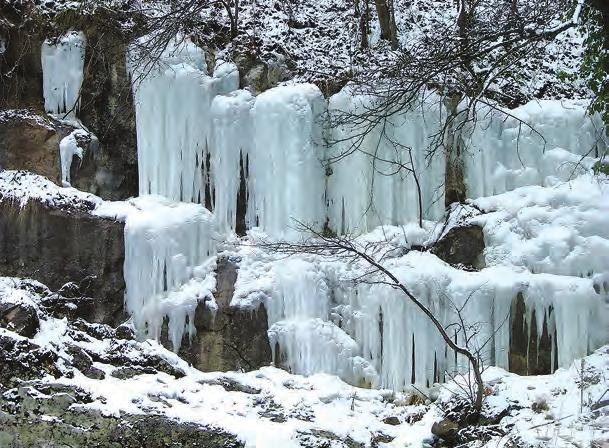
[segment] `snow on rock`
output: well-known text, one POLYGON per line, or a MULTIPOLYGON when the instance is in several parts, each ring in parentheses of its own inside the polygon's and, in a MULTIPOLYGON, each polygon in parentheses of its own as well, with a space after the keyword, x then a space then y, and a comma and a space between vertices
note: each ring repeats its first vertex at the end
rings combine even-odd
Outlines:
POLYGON ((80 102, 80 90, 82 85, 86 42, 85 35, 81 32, 71 31, 56 40, 45 40, 42 45, 41 55, 43 74, 43 90, 45 102, 45 110, 52 114, 67 114, 75 118, 80 102))
POLYGON ((125 251, 124 274, 126 286, 125 302, 127 311, 133 315, 135 325, 141 336, 158 339, 164 318, 169 318, 169 336, 176 351, 179 347, 185 332, 194 333, 194 313, 197 306, 206 302, 212 308, 215 304, 212 293, 215 287, 214 269, 217 236, 212 215, 201 204, 177 203, 158 196, 143 196, 125 201, 104 201, 93 195, 81 192, 73 188, 59 187, 41 176, 19 171, 0 171, 0 201, 16 201, 23 207, 31 200, 36 200, 51 207, 74 209, 97 216, 125 222, 125 251))
POLYGON ((22 208, 31 200, 36 200, 51 207, 64 208, 71 208, 88 211, 92 210, 102 202, 100 198, 91 194, 83 192, 71 187, 59 187, 54 183, 42 176, 25 171, 7 170, 0 170, 0 201, 8 200, 18 202, 22 208))
MULTIPOLYGON (((86 420, 89 412, 115 419, 123 419, 130 415, 160 415, 180 423, 195 423, 224 430, 237 436, 246 447, 257 448, 329 446, 374 446, 395 447, 422 447, 432 444, 431 426, 442 417, 441 410, 461 396, 466 377, 456 377, 430 395, 438 397, 436 403, 412 404, 415 391, 400 392, 364 389, 348 385, 335 376, 320 373, 305 377, 267 366, 253 372, 201 373, 156 343, 116 339, 113 328, 81 322, 76 327, 65 319, 43 316, 39 333, 29 340, 5 329, 0 329, 1 340, 23 343, 31 342, 50 353, 57 377, 34 372, 38 380, 27 385, 29 390, 47 391, 34 398, 48 400, 55 389, 65 395, 66 391, 78 390, 69 412, 86 420), (131 375, 120 375, 127 368, 131 375)), ((560 448, 574 446, 601 446, 609 441, 606 392, 609 386, 609 347, 605 346, 549 376, 522 377, 491 367, 483 373, 487 392, 483 405, 483 415, 506 414, 496 427, 502 435, 478 440, 471 447, 517 446, 522 447, 556 446, 560 448)), ((23 295, 35 306, 41 301, 34 289, 23 285, 21 279, 0 279, 0 296, 23 295)), ((61 421, 64 414, 54 416, 61 421)))

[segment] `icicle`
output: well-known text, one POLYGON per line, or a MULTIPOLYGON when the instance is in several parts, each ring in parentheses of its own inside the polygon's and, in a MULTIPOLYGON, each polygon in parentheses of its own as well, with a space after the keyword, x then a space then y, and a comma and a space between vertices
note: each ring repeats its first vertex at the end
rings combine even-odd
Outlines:
POLYGON ((80 103, 80 92, 83 80, 83 75, 86 41, 84 33, 71 31, 61 37, 56 41, 45 40, 42 45, 41 52, 41 58, 43 74, 43 89, 46 111, 53 114, 67 114, 71 117, 75 117, 80 103))
POLYGON ((238 88, 238 73, 234 64, 219 61, 212 77, 207 75, 204 51, 187 39, 177 36, 162 53, 158 61, 146 64, 147 59, 139 57, 138 46, 133 45, 128 57, 128 64, 132 74, 136 113, 140 194, 159 194, 177 201, 204 202, 206 181, 211 177, 210 168, 206 163, 210 156, 211 128, 211 102, 216 95, 230 92, 238 88))
POLYGON ((126 286, 125 301, 126 310, 133 316, 135 326, 140 336, 159 340, 164 319, 169 318, 168 333, 175 351, 179 349, 185 330, 191 337, 194 333, 194 312, 199 303, 207 300, 214 301, 211 293, 216 285, 213 271, 215 264, 216 239, 213 218, 205 208, 197 204, 175 203, 159 196, 142 196, 126 202, 105 202, 96 210, 97 214, 125 219, 125 250, 124 273, 126 286))
POLYGON ((215 202, 214 213, 220 231, 234 230, 236 226, 237 202, 241 178, 241 159, 249 154, 252 148, 252 128, 250 116, 250 111, 253 106, 254 98, 248 91, 239 90, 225 96, 221 95, 215 97, 211 106, 211 113, 213 122, 211 150, 213 154, 212 163, 214 167, 212 177, 215 190, 215 202))
POLYGON ((77 156, 81 161, 83 157, 83 149, 80 147, 77 139, 80 137, 90 137, 87 132, 80 129, 76 129, 71 133, 60 141, 59 146, 61 170, 61 180, 63 186, 70 186, 70 173, 73 157, 77 156))
MULTIPOLYGON (((420 102, 408 110, 399 111, 385 123, 371 130, 366 128, 367 123, 342 124, 329 131, 331 145, 328 159, 331 173, 328 179, 328 195, 329 203, 328 216, 330 227, 338 233, 368 231, 380 224, 401 224, 419 219, 418 191, 415 176, 419 179, 423 209, 422 214, 427 219, 438 219, 444 212, 443 189, 445 164, 443 153, 434 155, 429 165, 426 155, 433 147, 433 138, 441 131, 441 124, 445 114, 439 95, 421 94, 420 102)), ((351 88, 347 87, 329 99, 330 117, 340 117, 345 114, 356 115, 372 108, 374 99, 362 96, 352 96, 351 88)))

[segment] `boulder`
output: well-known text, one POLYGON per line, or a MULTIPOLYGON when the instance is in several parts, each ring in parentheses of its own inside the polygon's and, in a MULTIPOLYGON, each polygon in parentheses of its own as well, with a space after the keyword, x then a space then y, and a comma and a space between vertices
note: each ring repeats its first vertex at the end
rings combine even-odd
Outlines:
POLYGON ((40 327, 37 311, 34 306, 24 303, 13 303, 6 301, 0 301, 0 326, 25 337, 33 337, 40 327))
POLYGON ((432 434, 445 441, 449 443, 455 442, 458 434, 459 428, 458 424, 453 421, 446 418, 433 424, 431 430, 432 434))
POLYGON ((483 254, 485 246, 483 231, 480 226, 469 224, 470 225, 457 226, 452 228, 441 237, 432 247, 431 252, 444 261, 452 265, 469 269, 477 269, 484 265, 483 254))
POLYGON ((9 388, 22 381, 39 378, 48 375, 58 377, 60 373, 56 365, 57 355, 53 352, 39 346, 25 339, 7 336, 0 334, 0 391, 2 387, 9 388))

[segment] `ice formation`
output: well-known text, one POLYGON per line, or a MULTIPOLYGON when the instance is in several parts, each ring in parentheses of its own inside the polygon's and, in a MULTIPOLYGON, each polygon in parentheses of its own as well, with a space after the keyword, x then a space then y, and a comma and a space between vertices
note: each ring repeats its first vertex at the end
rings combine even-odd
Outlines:
POLYGON ((319 89, 312 85, 281 86, 263 93, 255 99, 249 92, 237 90, 239 81, 236 66, 219 61, 212 77, 207 75, 204 52, 188 40, 177 39, 162 54, 159 62, 149 69, 151 73, 143 73, 135 49, 130 56, 136 105, 140 194, 160 194, 173 200, 201 203, 216 212, 219 230, 235 230, 237 198, 242 181, 246 181, 248 202, 247 221, 251 227, 260 226, 273 235, 283 235, 287 228, 301 222, 320 228, 325 219, 324 202, 324 171, 322 165, 322 127, 318 120, 325 108, 325 102, 319 89))
MULTIPOLYGON (((532 185, 544 185, 545 177, 556 169, 556 158, 548 155, 549 151, 560 148, 579 156, 600 157, 607 146, 603 123, 598 115, 588 116, 586 102, 546 100, 530 102, 523 106, 510 110, 483 108, 477 111, 477 122, 473 131, 465 131, 462 137, 466 141, 467 152, 464 156, 467 192, 469 197, 474 198, 502 193, 521 186, 532 185)), ((579 160, 574 156, 569 160, 564 160, 560 167, 564 174, 577 169, 579 160)))
POLYGON ((289 236, 297 231, 301 224, 320 230, 324 223, 324 188, 325 182, 324 171, 321 161, 323 157, 322 129, 321 118, 326 105, 323 96, 316 86, 309 84, 282 86, 271 89, 258 96, 252 110, 254 133, 254 148, 250 156, 249 172, 250 194, 249 198, 248 221, 251 227, 259 226, 271 235, 278 236, 289 236))
POLYGON ((86 42, 83 32, 69 32, 55 41, 45 40, 42 45, 41 58, 43 73, 43 89, 46 111, 53 114, 66 114, 75 117, 80 103, 80 90, 82 85, 86 42))
MULTIPOLYGON (((252 94, 245 90, 238 90, 226 95, 217 95, 211 104, 212 132, 211 148, 213 148, 213 157, 211 161, 213 167, 212 176, 212 182, 214 189, 214 214, 220 231, 227 232, 236 228, 237 204, 237 198, 240 192, 241 185, 247 172, 249 155, 253 147, 252 136, 251 110, 254 100, 252 94)), ((245 196, 244 201, 247 197, 247 190, 245 196)))
POLYGON ((188 40, 178 36, 163 52, 154 64, 139 56, 137 47, 131 50, 128 60, 133 80, 136 114, 140 194, 160 194, 172 200, 205 203, 211 172, 211 102, 217 94, 230 92, 238 88, 238 73, 234 64, 218 61, 213 76, 208 76, 204 51, 188 40))
MULTIPOLYGON (((257 255, 248 254, 243 260, 236 294, 246 298, 257 290, 266 290, 270 340, 275 362, 293 372, 307 375, 318 372, 333 373, 353 384, 404 390, 412 383, 426 386, 445 379, 445 373, 468 370, 467 360, 449 350, 435 327, 401 291, 375 281, 381 278, 366 277, 368 281, 358 281, 368 268, 360 263, 303 256, 274 262, 266 259, 266 273, 257 263, 257 255)), ((464 334, 454 325, 460 321, 456 310, 463 307, 462 315, 469 330, 477 333, 470 348, 481 351, 485 364, 509 368, 512 308, 517 296, 524 299, 526 322, 535 319, 538 330, 545 325, 552 340, 551 366, 566 367, 574 359, 607 342, 608 293, 598 291, 605 286, 597 279, 520 271, 509 265, 490 266, 479 272, 466 272, 449 266, 431 254, 414 251, 386 262, 388 267, 438 318, 460 344, 464 345, 464 334)), ((542 334, 539 330, 536 335, 538 345, 542 334)), ((532 327, 528 324, 529 340, 532 327)))
MULTIPOLYGON (((331 228, 339 233, 352 232, 361 233, 372 229, 380 224, 398 224, 417 220, 420 212, 425 219, 440 219, 444 210, 443 186, 444 180, 444 154, 441 150, 430 159, 426 155, 434 137, 439 132, 446 113, 438 95, 426 93, 410 110, 401 111, 388 119, 386 123, 378 123, 370 133, 366 128, 369 122, 341 125, 329 131, 331 147, 328 156, 332 173, 329 177, 327 190, 328 202, 328 222, 331 228), (418 180, 420 187, 422 211, 419 210, 418 180)), ((374 99, 366 96, 356 95, 347 87, 329 99, 330 114, 339 117, 345 113, 355 115, 363 113, 373 107, 374 99)))
POLYGON ((78 138, 83 137, 89 138, 89 134, 85 131, 81 129, 76 129, 71 133, 60 141, 59 148, 60 153, 61 175, 62 186, 70 186, 70 171, 73 159, 74 155, 75 156, 82 160, 83 156, 83 148, 79 145, 78 138))
POLYGON ((97 215, 114 217, 125 221, 125 251, 124 272, 126 287, 125 300, 126 310, 133 316, 134 324, 140 335, 159 340, 164 319, 168 318, 168 332, 175 351, 179 348, 186 330, 191 337, 194 333, 194 314, 197 306, 207 301, 214 306, 212 292, 215 286, 214 268, 216 237, 212 215, 200 204, 174 202, 160 196, 141 196, 126 202, 104 202, 95 211, 97 215))
MULTIPOLYGON (((388 260, 391 270, 448 326, 459 320, 454 309, 463 306, 468 322, 477 327, 475 340, 488 363, 508 368, 512 309, 517 298, 523 298, 528 332, 535 318, 537 330, 545 327, 552 341, 552 365, 564 366, 607 340, 603 333, 609 290, 609 261, 598 248, 609 246, 602 216, 606 216, 607 191, 589 185, 588 172, 605 146, 597 117, 586 116, 585 103, 535 102, 510 111, 479 110, 475 129, 466 128, 436 141, 449 112, 440 96, 426 91, 409 109, 396 112, 359 142, 357 123, 330 129, 324 111, 355 113, 368 109, 375 101, 345 88, 326 102, 318 88, 309 84, 282 85, 255 96, 239 88, 236 67, 220 61, 209 76, 204 52, 179 35, 144 79, 132 52, 130 62, 136 101, 140 194, 159 194, 169 199, 162 207, 190 211, 162 224, 144 211, 127 220, 126 241, 127 304, 139 327, 152 337, 158 337, 164 316, 170 317, 170 336, 177 347, 185 330, 192 331, 192 317, 199 297, 212 294, 213 278, 208 275, 214 250, 210 236, 216 229, 226 235, 237 228, 237 214, 245 212, 246 226, 271 238, 291 238, 300 234, 295 230, 301 223, 322 231, 325 224, 338 233, 365 233, 360 242, 386 238, 389 226, 373 232, 378 225, 397 225, 387 243, 399 248, 424 244, 439 235, 429 220, 415 232, 410 224, 420 217, 437 222, 445 213, 443 192, 446 173, 445 146, 461 142, 468 149, 463 159, 468 196, 475 197, 514 191, 475 202, 478 207, 492 212, 473 220, 484 227, 486 268, 479 272, 466 272, 450 267, 429 253, 412 252, 388 260), (429 150, 435 141, 442 143, 430 158, 429 150), (212 218, 199 203, 214 211, 212 218), (175 205, 171 200, 197 203, 175 205)), ((249 307, 263 299, 268 312, 270 338, 276 361, 297 373, 331 372, 355 384, 404 390, 411 383, 425 385, 444 380, 445 373, 467 368, 467 361, 449 351, 437 331, 399 291, 386 285, 354 281, 367 271, 359 263, 331 262, 310 256, 281 260, 242 252, 236 296, 249 307)), ((463 343, 462 330, 453 336, 463 343)))

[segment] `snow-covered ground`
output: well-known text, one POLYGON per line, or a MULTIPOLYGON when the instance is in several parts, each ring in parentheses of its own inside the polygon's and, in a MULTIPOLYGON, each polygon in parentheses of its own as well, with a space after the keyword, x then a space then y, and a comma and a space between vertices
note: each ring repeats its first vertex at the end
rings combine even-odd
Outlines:
MULTIPOLYGON (((387 390, 362 389, 348 385, 332 375, 316 374, 305 378, 269 366, 253 372, 201 373, 153 341, 139 342, 106 338, 104 326, 96 326, 93 332, 84 333, 65 320, 49 316, 38 307, 45 290, 41 284, 0 277, 0 301, 37 307, 41 318, 40 331, 29 341, 58 354, 59 379, 47 374, 42 383, 76 386, 92 398, 89 402, 72 404, 72 411, 95 409, 105 415, 119 418, 128 414, 163 415, 175 420, 219 428, 234 434, 249 447, 312 447, 331 446, 426 447, 432 442, 431 427, 461 392, 456 382, 435 386, 421 393, 413 389, 400 393, 387 390), (182 374, 137 372, 133 377, 123 379, 116 373, 121 369, 110 360, 115 352, 135 365, 152 356, 162 359, 182 374), (104 374, 104 379, 92 379, 73 367, 74 345, 99 360, 92 365, 104 374)), ((493 430, 497 435, 468 446, 500 447, 504 446, 605 447, 609 440, 609 345, 549 376, 521 377, 494 367, 486 371, 487 396, 485 400, 485 415, 491 416, 506 415, 493 430)), ((26 339, 6 329, 0 329, 0 337, 21 340, 26 339)))

